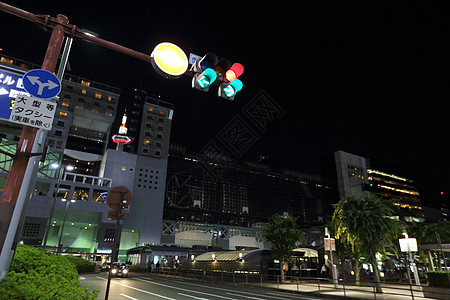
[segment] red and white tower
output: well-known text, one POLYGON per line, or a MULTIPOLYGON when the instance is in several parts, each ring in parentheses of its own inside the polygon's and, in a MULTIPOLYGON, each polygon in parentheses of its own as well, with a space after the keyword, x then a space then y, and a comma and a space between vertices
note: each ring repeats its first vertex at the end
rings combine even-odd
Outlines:
POLYGON ((125 125, 127 120, 127 116, 125 112, 122 118, 122 123, 120 127, 119 128, 118 134, 113 135, 112 137, 112 141, 117 144, 116 150, 123 151, 124 145, 126 144, 130 144, 134 139, 134 138, 127 136, 127 128, 125 125))

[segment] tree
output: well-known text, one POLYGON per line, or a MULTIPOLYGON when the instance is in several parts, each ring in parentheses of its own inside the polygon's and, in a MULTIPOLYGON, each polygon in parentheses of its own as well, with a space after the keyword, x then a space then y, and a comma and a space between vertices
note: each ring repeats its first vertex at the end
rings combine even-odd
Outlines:
POLYGON ((394 218, 394 211, 393 201, 381 198, 375 195, 361 196, 351 196, 338 202, 334 205, 335 209, 332 220, 337 239, 340 239, 342 242, 351 246, 352 252, 359 256, 363 256, 368 263, 373 265, 376 289, 377 293, 382 293, 379 270, 377 264, 376 253, 385 253, 384 247, 394 245, 402 231, 402 224, 394 218))
POLYGON ((269 222, 263 231, 264 238, 272 243, 272 249, 273 258, 281 261, 281 281, 285 283, 285 276, 283 267, 285 263, 290 261, 292 254, 292 250, 296 247, 298 242, 303 239, 305 234, 303 230, 300 229, 296 222, 298 219, 290 216, 286 217, 279 215, 273 215, 269 220, 269 222))

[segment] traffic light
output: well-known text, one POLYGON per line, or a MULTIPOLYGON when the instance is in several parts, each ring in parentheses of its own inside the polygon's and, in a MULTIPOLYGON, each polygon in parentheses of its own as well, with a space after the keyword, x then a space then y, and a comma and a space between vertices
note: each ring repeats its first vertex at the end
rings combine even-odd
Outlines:
POLYGON ((201 90, 205 92, 209 91, 209 87, 214 83, 219 86, 218 91, 218 96, 229 100, 233 100, 236 93, 242 89, 243 83, 237 78, 244 72, 244 67, 238 63, 231 64, 230 60, 226 58, 221 58, 220 61, 215 53, 208 53, 203 57, 196 60, 192 67, 194 74, 192 80, 192 87, 201 90))
POLYGON ((234 63, 226 72, 224 82, 219 87, 218 92, 218 96, 226 99, 233 100, 236 93, 240 91, 243 87, 243 82, 237 78, 243 73, 244 69, 242 65, 238 63, 234 63))
POLYGON ((209 91, 209 87, 217 78, 217 74, 213 67, 217 65, 218 61, 217 55, 213 53, 207 53, 203 58, 199 59, 194 63, 193 68, 195 73, 192 79, 192 87, 201 90, 205 92, 209 91))

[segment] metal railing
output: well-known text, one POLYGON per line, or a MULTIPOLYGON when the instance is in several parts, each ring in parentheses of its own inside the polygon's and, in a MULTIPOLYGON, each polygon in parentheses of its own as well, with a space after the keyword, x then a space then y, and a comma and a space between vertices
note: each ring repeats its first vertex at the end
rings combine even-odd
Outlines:
MULTIPOLYGON (((376 284, 374 281, 349 282, 342 279, 338 279, 338 288, 334 288, 332 279, 315 277, 285 276, 285 281, 282 283, 280 275, 255 274, 250 273, 224 272, 217 270, 212 271, 192 270, 188 270, 169 268, 154 269, 152 273, 189 279, 222 284, 247 285, 274 288, 302 293, 308 293, 318 295, 322 294, 337 295, 352 298, 350 297, 362 298, 364 293, 368 299, 369 294, 374 299, 381 295, 386 298, 386 295, 410 297, 412 299, 422 299, 426 298, 423 291, 418 291, 417 286, 406 283, 395 283, 381 282, 382 293, 377 293, 376 284)), ((432 298, 443 299, 450 294, 450 290, 446 291, 441 291, 437 290, 432 292, 434 296, 427 296, 432 298)))

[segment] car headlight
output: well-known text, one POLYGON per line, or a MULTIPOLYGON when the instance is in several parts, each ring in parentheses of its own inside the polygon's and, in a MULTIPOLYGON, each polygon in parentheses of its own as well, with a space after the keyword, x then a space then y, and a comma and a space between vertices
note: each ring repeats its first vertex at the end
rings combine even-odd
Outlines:
POLYGON ((114 275, 117 271, 117 269, 112 269, 111 271, 114 275))
POLYGON ((126 274, 127 272, 128 274, 128 270, 126 269, 125 268, 122 272, 126 274))

